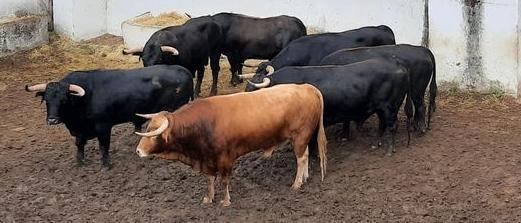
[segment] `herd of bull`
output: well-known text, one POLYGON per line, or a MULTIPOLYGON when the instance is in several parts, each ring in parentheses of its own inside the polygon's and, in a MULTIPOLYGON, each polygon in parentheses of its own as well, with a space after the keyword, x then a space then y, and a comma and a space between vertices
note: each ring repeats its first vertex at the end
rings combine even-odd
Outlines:
POLYGON ((84 164, 84 148, 88 139, 98 138, 103 167, 110 167, 109 151, 111 130, 114 125, 130 122, 134 124, 136 132, 141 138, 135 152, 142 157, 153 155, 170 160, 178 160, 209 176, 208 194, 203 199, 203 203, 212 203, 214 196, 214 185, 217 175, 221 175, 225 191, 223 205, 230 205, 229 185, 232 166, 235 160, 244 154, 261 149, 268 157, 278 145, 289 142, 297 158, 297 173, 292 187, 297 190, 308 177, 308 154, 319 154, 322 180, 326 170, 326 138, 323 127, 343 122, 343 137, 349 137, 350 121, 361 124, 376 112, 379 119, 378 145, 386 144, 388 156, 395 152, 395 138, 399 109, 404 101, 409 139, 412 125, 421 136, 429 128, 432 112, 436 111, 435 100, 437 89, 435 78, 435 59, 430 50, 424 47, 402 44, 396 45, 393 31, 387 26, 365 27, 343 32, 306 35, 306 27, 298 18, 287 16, 259 18, 229 13, 220 13, 215 15, 192 18, 183 25, 164 28, 154 33, 143 48, 125 49, 122 53, 137 55, 142 59, 144 68, 125 70, 97 70, 72 72, 59 81, 25 87, 27 91, 36 92, 46 103, 48 125, 64 123, 76 140, 78 165, 84 164), (213 78, 210 95, 216 95, 220 55, 225 54, 231 66, 231 84, 236 85, 248 78, 246 92, 198 99, 205 66, 210 62, 213 78), (269 61, 259 64, 255 73, 242 74, 245 59, 265 59, 269 61), (429 85, 429 105, 426 118, 424 95, 429 85), (146 132, 141 132, 142 125, 149 120, 146 132), (194 76, 198 80, 193 87, 194 76))

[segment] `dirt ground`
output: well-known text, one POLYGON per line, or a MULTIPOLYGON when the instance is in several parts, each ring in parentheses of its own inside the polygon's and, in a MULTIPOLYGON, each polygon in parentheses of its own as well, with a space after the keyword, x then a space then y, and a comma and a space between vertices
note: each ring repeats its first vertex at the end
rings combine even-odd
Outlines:
MULTIPOLYGON (((121 40, 107 36, 86 43, 75 43, 54 37, 51 43, 37 49, 0 59, 0 174, 0 222, 68 221, 73 222, 188 222, 212 221, 235 222, 293 221, 316 222, 342 221, 347 222, 515 222, 521 219, 521 124, 521 105, 513 99, 473 95, 440 93, 438 110, 433 119, 432 130, 423 137, 413 137, 410 147, 406 147, 402 118, 397 151, 392 157, 386 157, 383 150, 371 150, 370 145, 374 138, 376 126, 374 120, 367 123, 361 131, 355 131, 353 141, 342 141, 335 138, 337 127, 327 129, 329 142, 328 171, 325 180, 321 182, 317 163, 312 163, 311 180, 297 192, 290 188, 295 172, 295 158, 288 149, 277 150, 270 159, 265 159, 257 152, 241 158, 235 165, 232 181, 232 207, 222 208, 218 202, 208 205, 200 204, 206 191, 206 177, 179 163, 156 159, 140 159, 134 152, 138 137, 132 134, 132 125, 125 124, 114 128, 111 149, 113 168, 107 171, 101 170, 96 140, 90 141, 86 149, 87 166, 76 168, 74 157, 76 151, 73 140, 63 125, 50 127, 45 124, 45 107, 34 94, 23 91, 25 85, 60 79, 69 71, 99 68, 128 68, 141 66, 136 57, 120 56, 121 40)), ((226 66, 222 71, 219 87, 220 93, 240 92, 244 86, 229 88, 229 72, 226 66)), ((212 76, 207 74, 203 92, 208 94, 208 79, 212 76)), ((216 201, 220 200, 223 194, 219 186, 216 201)))

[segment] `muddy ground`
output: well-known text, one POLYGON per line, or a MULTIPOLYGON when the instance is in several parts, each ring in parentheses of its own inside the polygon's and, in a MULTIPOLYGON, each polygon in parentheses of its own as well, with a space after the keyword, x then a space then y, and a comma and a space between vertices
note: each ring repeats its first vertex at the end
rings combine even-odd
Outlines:
MULTIPOLYGON (((217 204, 201 205, 206 186, 206 177, 179 163, 155 159, 140 159, 134 152, 137 140, 130 125, 121 125, 114 128, 111 151, 114 167, 107 172, 100 169, 98 148, 94 139, 86 147, 87 166, 77 168, 74 161, 75 149, 73 141, 64 126, 49 127, 45 123, 45 107, 34 94, 23 91, 23 85, 59 79, 68 71, 98 68, 122 68, 139 67, 138 59, 120 55, 121 41, 110 36, 79 44, 54 37, 51 43, 37 49, 0 59, 0 181, 0 222, 64 221, 79 222, 176 222, 211 221, 240 222, 285 221, 326 222, 330 221, 423 222, 499 221, 512 222, 521 220, 521 124, 521 105, 513 99, 474 95, 441 93, 431 130, 422 138, 414 137, 409 148, 405 146, 406 133, 403 129, 403 117, 398 141, 398 152, 391 157, 386 157, 383 150, 371 150, 370 145, 375 136, 376 122, 370 120, 361 131, 355 131, 353 141, 343 141, 335 139, 337 127, 329 128, 328 172, 324 182, 320 182, 318 166, 313 162, 310 181, 299 191, 292 191, 290 187, 295 173, 295 159, 288 149, 277 150, 270 159, 264 159, 259 152, 245 156, 235 165, 232 182, 232 207, 224 208, 217 204)), ((229 88, 229 71, 224 67, 219 86, 220 94, 242 91, 243 87, 229 88)), ((208 94, 208 80, 210 75, 206 75, 204 93, 208 94)), ((219 189, 215 199, 220 200, 223 194, 219 189)))

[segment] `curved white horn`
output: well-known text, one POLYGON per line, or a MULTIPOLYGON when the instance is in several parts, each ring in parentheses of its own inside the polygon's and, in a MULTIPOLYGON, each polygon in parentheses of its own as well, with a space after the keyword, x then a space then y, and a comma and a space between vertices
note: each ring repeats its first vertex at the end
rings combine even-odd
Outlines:
POLYGON ((258 84, 256 83, 252 83, 254 82, 248 81, 248 82, 253 85, 257 88, 263 88, 268 87, 271 81, 269 78, 263 78, 263 82, 258 84))
POLYGON ((149 132, 144 133, 136 132, 134 133, 136 134, 143 137, 151 137, 156 136, 161 134, 168 128, 169 124, 169 123, 168 119, 164 116, 160 116, 161 120, 161 124, 156 130, 149 132))
POLYGON ((139 48, 125 49, 121 52, 125 55, 130 54, 139 53, 143 52, 143 47, 139 48))
POLYGON ((41 92, 45 91, 46 87, 47 84, 39 84, 31 86, 26 85, 25 88, 25 90, 29 92, 33 92, 36 91, 41 92))
POLYGON ((267 76, 272 75, 275 71, 274 67, 273 67, 270 65, 269 64, 266 68, 266 71, 269 73, 266 74, 267 76))
POLYGON ((238 74, 239 78, 244 79, 249 79, 254 78, 252 77, 256 74, 254 73, 249 73, 247 74, 239 75, 238 74))
POLYGON ((259 66, 257 65, 249 65, 245 63, 241 63, 241 65, 245 66, 244 67, 252 68, 256 68, 259 66))
POLYGON ((156 116, 162 112, 157 112, 159 113, 146 114, 142 114, 136 113, 136 116, 142 117, 143 118, 150 119, 156 116))
POLYGON ((165 52, 169 52, 173 54, 174 55, 179 55, 179 51, 175 48, 170 46, 161 46, 161 51, 165 52))
POLYGON ((77 85, 71 84, 69 86, 69 91, 75 92, 70 94, 81 97, 85 95, 85 90, 81 87, 77 85))

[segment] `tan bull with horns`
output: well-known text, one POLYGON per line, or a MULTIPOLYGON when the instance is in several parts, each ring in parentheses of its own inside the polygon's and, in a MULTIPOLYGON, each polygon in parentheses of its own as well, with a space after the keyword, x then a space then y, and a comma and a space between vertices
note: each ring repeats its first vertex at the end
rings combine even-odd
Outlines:
POLYGON ((215 194, 214 183, 218 173, 222 176, 225 192, 222 202, 224 206, 230 205, 229 185, 232 168, 234 161, 244 154, 261 149, 268 152, 276 146, 288 141, 292 145, 297 161, 297 172, 292 188, 297 189, 308 179, 308 158, 309 150, 308 145, 318 149, 319 153, 322 181, 326 170, 326 138, 323 125, 323 100, 320 91, 311 85, 297 85, 292 84, 278 86, 249 93, 240 93, 197 100, 172 113, 163 112, 155 114, 138 115, 151 120, 145 133, 135 133, 143 137, 138 144, 136 151, 140 157, 155 155, 165 159, 178 160, 209 176, 208 193, 203 199, 203 203, 212 203, 215 194))

